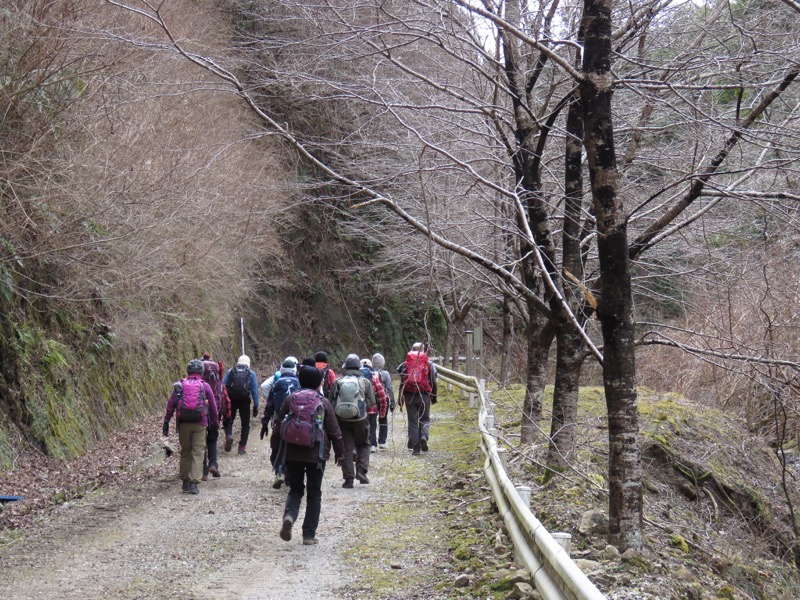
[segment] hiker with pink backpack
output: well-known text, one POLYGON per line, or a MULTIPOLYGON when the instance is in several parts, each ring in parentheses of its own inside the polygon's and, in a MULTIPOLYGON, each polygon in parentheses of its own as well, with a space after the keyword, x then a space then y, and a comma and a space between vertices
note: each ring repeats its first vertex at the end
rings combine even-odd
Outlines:
POLYGON ((407 354, 406 359, 396 370, 401 377, 399 400, 400 407, 406 406, 408 422, 408 440, 407 447, 412 450, 412 456, 420 456, 420 451, 427 452, 429 447, 430 425, 430 407, 437 402, 437 378, 435 366, 429 359, 430 345, 417 342, 407 354))
POLYGON ((183 493, 198 494, 199 490, 197 486, 201 479, 203 471, 203 460, 206 447, 206 437, 207 427, 219 427, 219 413, 213 390, 202 378, 204 368, 202 360, 194 359, 187 364, 187 377, 173 384, 173 389, 167 404, 162 430, 164 437, 169 436, 169 423, 175 413, 180 445, 180 463, 179 472, 183 493))
POLYGON ((289 488, 280 535, 281 539, 291 541, 293 524, 297 520, 302 497, 306 494, 306 506, 302 529, 303 545, 314 545, 318 543, 316 533, 321 509, 322 481, 331 446, 333 447, 336 464, 341 464, 344 449, 341 432, 331 402, 319 393, 318 389, 322 383, 323 373, 315 367, 301 364, 297 373, 301 389, 292 393, 281 405, 277 412, 276 422, 283 444, 282 457, 286 483, 289 488))

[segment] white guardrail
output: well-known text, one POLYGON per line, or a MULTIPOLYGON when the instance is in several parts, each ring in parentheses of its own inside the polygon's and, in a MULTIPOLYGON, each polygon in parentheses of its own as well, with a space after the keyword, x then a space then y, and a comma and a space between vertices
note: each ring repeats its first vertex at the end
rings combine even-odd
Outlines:
POLYGON ((507 476, 501 456, 507 451, 497 445, 493 405, 487 397, 484 382, 437 364, 438 380, 455 386, 467 392, 476 394, 479 400, 478 423, 482 438, 481 447, 486 457, 484 473, 491 487, 496 504, 512 540, 518 557, 533 577, 535 588, 545 600, 602 600, 606 598, 576 565, 565 550, 552 536, 530 510, 530 488, 517 489, 507 476), (521 490, 526 498, 521 497, 521 490))

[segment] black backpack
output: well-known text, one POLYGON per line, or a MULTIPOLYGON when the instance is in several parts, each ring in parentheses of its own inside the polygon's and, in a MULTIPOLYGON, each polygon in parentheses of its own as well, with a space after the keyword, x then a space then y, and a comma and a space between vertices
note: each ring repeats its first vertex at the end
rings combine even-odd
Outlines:
POLYGON ((244 365, 237 365, 232 371, 227 387, 230 396, 235 399, 242 400, 249 398, 251 387, 250 369, 244 365))

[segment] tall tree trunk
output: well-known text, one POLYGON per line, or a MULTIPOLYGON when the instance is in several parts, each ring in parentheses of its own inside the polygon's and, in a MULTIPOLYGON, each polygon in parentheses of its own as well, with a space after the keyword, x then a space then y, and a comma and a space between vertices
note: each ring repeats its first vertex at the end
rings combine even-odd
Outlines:
POLYGON ((611 111, 613 76, 611 72, 611 0, 585 0, 582 22, 584 45, 583 78, 580 85, 585 131, 585 144, 590 172, 593 204, 597 223, 601 297, 598 309, 604 345, 603 374, 609 425, 609 516, 610 542, 622 550, 642 547, 642 490, 635 366, 634 331, 626 217, 618 190, 618 178, 611 111))
MULTIPOLYGON (((547 462, 549 468, 556 471, 566 468, 575 447, 580 377, 582 369, 582 359, 580 352, 584 346, 583 339, 568 320, 562 310, 557 315, 556 332, 557 354, 550 441, 547 462)), ((563 281, 568 281, 567 271, 579 281, 583 279, 584 261, 581 250, 582 228, 581 224, 583 187, 582 180, 583 118, 578 96, 569 105, 566 122, 565 169, 565 192, 562 255, 563 281)), ((571 292, 575 288, 564 284, 564 295, 582 326, 586 321, 582 296, 571 292)))
POLYGON ((501 359, 500 384, 503 388, 508 385, 510 379, 512 347, 514 339, 513 322, 513 314, 511 308, 511 301, 508 294, 503 294, 503 301, 502 309, 503 321, 503 327, 501 347, 501 359))

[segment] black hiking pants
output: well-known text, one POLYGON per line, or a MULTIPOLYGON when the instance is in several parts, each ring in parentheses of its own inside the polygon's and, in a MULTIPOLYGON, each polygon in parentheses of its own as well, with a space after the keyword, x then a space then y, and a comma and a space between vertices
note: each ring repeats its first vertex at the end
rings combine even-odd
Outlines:
POLYGON ((342 460, 342 473, 345 480, 351 480, 355 478, 356 470, 367 474, 369 467, 370 452, 369 443, 369 422, 366 418, 360 421, 338 421, 341 430, 344 449, 342 460), (353 458, 353 452, 354 448, 356 452, 356 463, 354 469, 353 458))
POLYGON ((225 428, 226 436, 232 436, 233 423, 238 411, 241 421, 241 435, 239 443, 240 447, 246 446, 249 436, 251 412, 251 403, 249 397, 243 400, 231 398, 231 415, 230 420, 225 423, 225 428))
POLYGON ((296 461, 285 461, 285 481, 289 488, 283 517, 290 516, 296 522, 299 515, 300 504, 304 494, 306 495, 306 503, 305 514, 302 526, 303 539, 310 539, 315 537, 320 515, 322 493, 321 489, 325 463, 311 463, 296 461))
POLYGON ((208 475, 209 471, 209 467, 213 467, 218 468, 218 459, 217 446, 219 434, 219 426, 209 426, 206 435, 206 451, 203 464, 203 475, 208 475))

